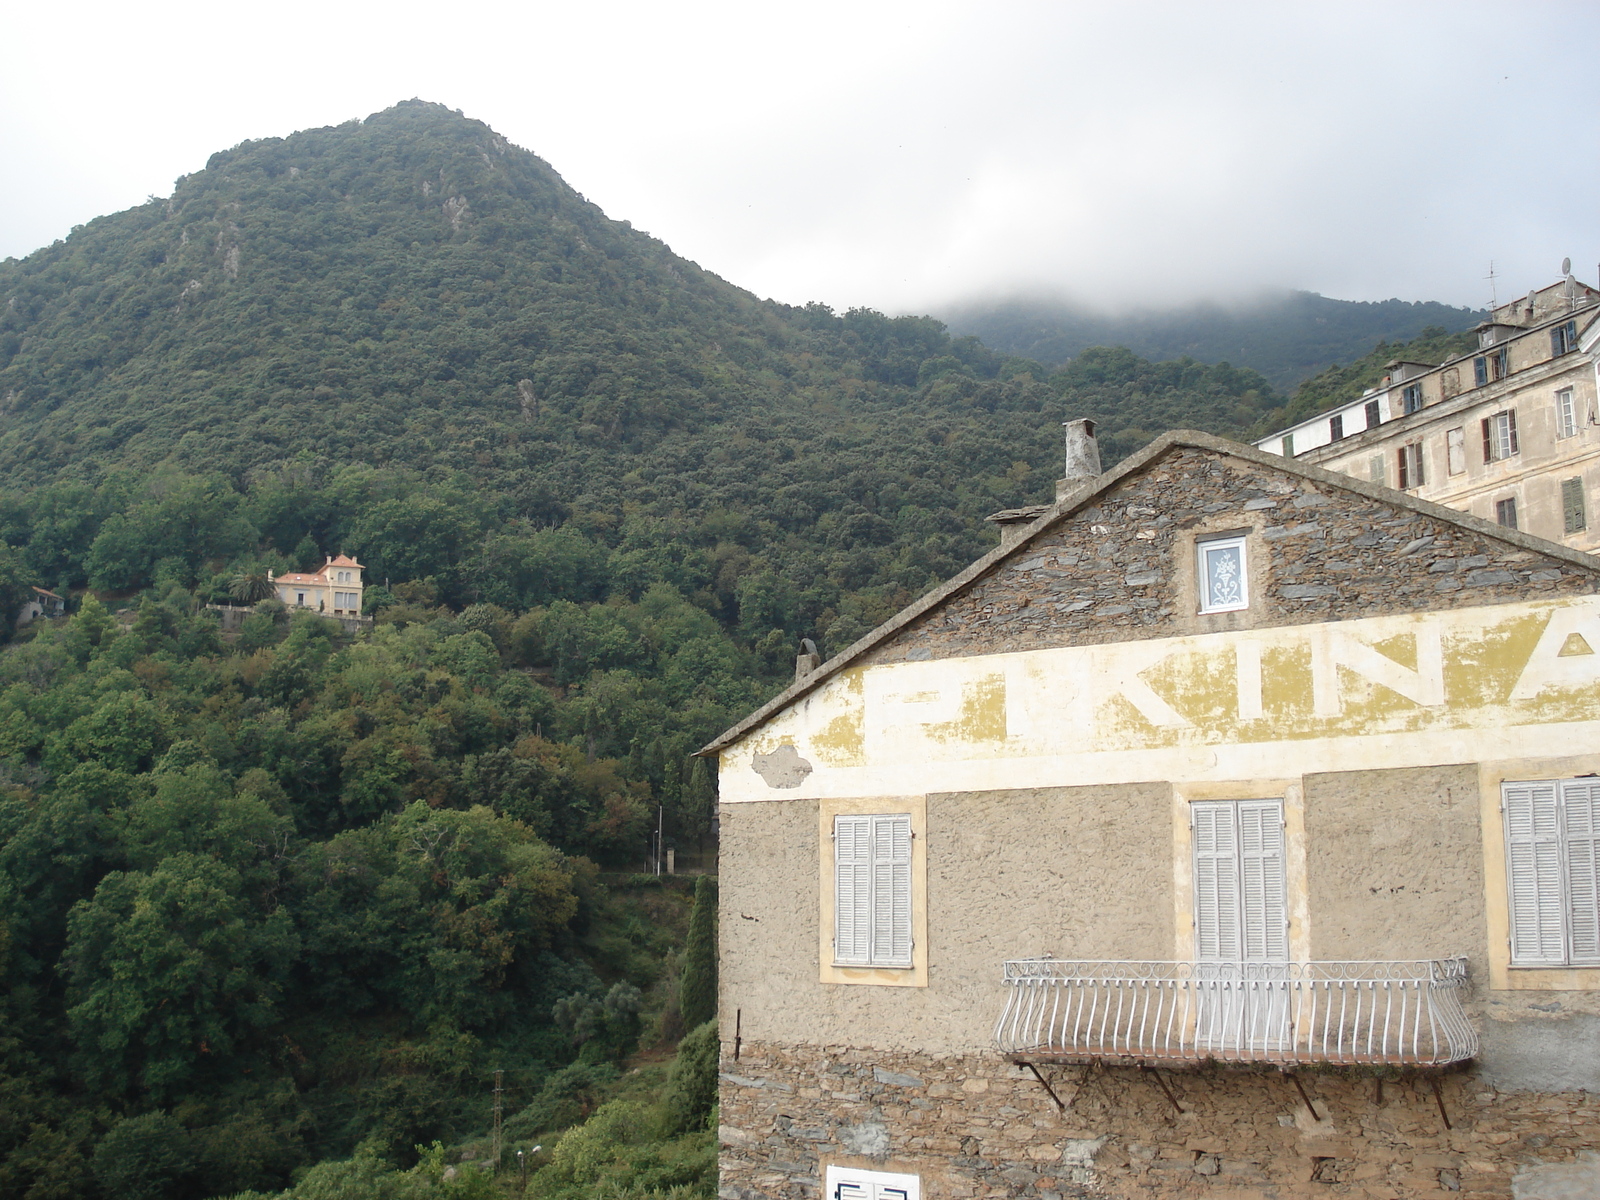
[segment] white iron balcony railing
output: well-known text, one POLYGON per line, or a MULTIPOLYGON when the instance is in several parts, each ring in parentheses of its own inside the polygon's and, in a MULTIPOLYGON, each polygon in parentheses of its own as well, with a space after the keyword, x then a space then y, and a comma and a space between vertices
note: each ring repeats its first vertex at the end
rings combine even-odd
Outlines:
POLYGON ((1017 1058, 1062 1062, 1117 1061, 1163 1064, 1209 1060, 1293 1064, 1438 1066, 1473 1058, 1478 1040, 1460 1001, 1467 974, 1465 957, 1439 960, 1290 963, 1024 960, 1005 962, 1006 1006, 995 1028, 999 1049, 1017 1058))

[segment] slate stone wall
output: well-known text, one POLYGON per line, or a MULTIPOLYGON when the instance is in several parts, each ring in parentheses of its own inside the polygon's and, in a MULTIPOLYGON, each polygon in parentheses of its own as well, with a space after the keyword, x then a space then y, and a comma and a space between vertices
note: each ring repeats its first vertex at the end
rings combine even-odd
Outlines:
POLYGON ((1218 1068, 1150 1074, 1131 1069, 1042 1068, 1067 1110, 1060 1111, 1030 1072, 993 1056, 940 1056, 746 1043, 738 1063, 724 1047, 720 1141, 722 1200, 798 1200, 817 1197, 828 1164, 920 1174, 926 1200, 977 1197, 1213 1198, 1217 1200, 1354 1197, 1394 1200, 1423 1196, 1533 1197, 1595 1194, 1554 1189, 1588 1186, 1600 1173, 1600 1098, 1588 1093, 1497 1092, 1469 1072, 1443 1073, 1437 1100, 1429 1079, 1415 1074, 1379 1081, 1372 1075, 1302 1071, 1298 1079, 1314 1109, 1308 1109, 1291 1079, 1275 1070, 1218 1068))
POLYGON ((1596 573, 1450 524, 1340 489, 1322 486, 1209 450, 1180 448, 1100 498, 1096 505, 1061 522, 962 594, 916 622, 862 660, 869 664, 1364 618, 1396 612, 1467 607, 1594 592, 1596 573), (1252 598, 1248 611, 1201 615, 1195 590, 1196 539, 1228 532, 1248 532, 1252 598))

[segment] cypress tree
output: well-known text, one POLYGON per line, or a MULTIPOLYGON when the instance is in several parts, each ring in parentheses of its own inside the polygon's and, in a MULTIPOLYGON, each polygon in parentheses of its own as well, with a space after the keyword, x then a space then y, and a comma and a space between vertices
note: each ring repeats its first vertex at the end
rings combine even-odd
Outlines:
POLYGON ((694 1029, 717 1016, 717 973, 715 932, 716 884, 709 876, 701 876, 697 881, 686 946, 679 998, 680 1009, 685 1028, 694 1029))

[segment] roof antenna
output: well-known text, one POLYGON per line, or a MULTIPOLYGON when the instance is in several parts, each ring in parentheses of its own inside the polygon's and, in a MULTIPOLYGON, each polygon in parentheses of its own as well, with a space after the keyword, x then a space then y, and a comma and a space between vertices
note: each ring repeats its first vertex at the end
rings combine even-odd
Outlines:
POLYGON ((1494 261, 1490 259, 1488 275, 1484 277, 1491 285, 1491 308, 1498 307, 1496 285, 1497 275, 1494 266, 1494 261))

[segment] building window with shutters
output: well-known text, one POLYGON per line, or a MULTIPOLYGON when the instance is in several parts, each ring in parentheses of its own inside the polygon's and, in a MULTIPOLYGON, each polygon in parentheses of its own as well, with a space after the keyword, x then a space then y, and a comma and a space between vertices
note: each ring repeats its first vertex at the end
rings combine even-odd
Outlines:
POLYGON ((1578 349, 1577 321, 1573 319, 1552 328, 1551 333, 1552 356, 1560 356, 1578 349))
POLYGON ((1577 425, 1573 392, 1570 387, 1555 392, 1555 432, 1558 439, 1570 438, 1577 433, 1577 425))
POLYGON ((1482 420, 1483 453, 1485 463, 1503 460, 1519 454, 1519 446, 1515 410, 1506 410, 1482 420))
POLYGON ((1564 534, 1572 534, 1584 531, 1586 527, 1586 510, 1582 478, 1575 477, 1561 481, 1561 490, 1564 534))
POLYGON ((1378 400, 1366 401, 1364 408, 1367 429, 1376 428, 1381 422, 1381 406, 1378 400))
POLYGON ((1397 453, 1399 488, 1403 490, 1421 487, 1425 483, 1424 471, 1423 448, 1419 441, 1400 446, 1397 453))
POLYGON ((1402 394, 1403 412, 1408 415, 1418 411, 1423 407, 1423 397, 1421 383, 1405 385, 1402 394))
POLYGON ((1288 1040, 1290 1027, 1288 996, 1289 926, 1283 801, 1279 798, 1230 801, 1193 801, 1190 806, 1193 863, 1195 975, 1200 984, 1198 1021, 1202 1041, 1213 1051, 1236 1051, 1250 1044, 1276 1049, 1288 1040))
POLYGON ((1502 806, 1505 827, 1511 960, 1513 966, 1600 966, 1600 778, 1503 783, 1502 806))
POLYGON ((1345 435, 1343 414, 1338 414, 1331 417, 1329 422, 1330 430, 1330 441, 1337 441, 1342 440, 1345 435))
POLYGON ((893 800, 844 799, 823 801, 819 812, 822 847, 820 966, 822 982, 922 987, 927 985, 927 956, 924 950, 927 935, 925 830, 926 804, 924 797, 906 797, 893 800))
POLYGON ((1452 476, 1464 473, 1466 469, 1465 437, 1463 426, 1446 431, 1446 442, 1447 473, 1452 476))
POLYGON ((1495 502, 1496 523, 1502 526, 1511 529, 1518 529, 1517 503, 1515 497, 1508 497, 1495 502))
POLYGON ((829 1165, 826 1169, 824 1194, 827 1200, 921 1200, 920 1179, 918 1175, 887 1172, 829 1165))

